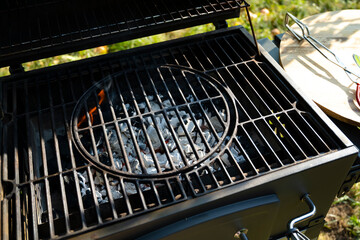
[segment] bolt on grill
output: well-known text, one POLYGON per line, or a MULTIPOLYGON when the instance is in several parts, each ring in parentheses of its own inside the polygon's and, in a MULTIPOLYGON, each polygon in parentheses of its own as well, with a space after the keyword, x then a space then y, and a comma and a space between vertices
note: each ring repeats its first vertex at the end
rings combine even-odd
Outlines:
POLYGON ((13 113, 13 120, 4 126, 2 137, 2 178, 6 194, 2 207, 3 237, 42 239, 57 237, 66 237, 193 198, 290 166, 298 162, 305 161, 343 149, 344 145, 286 82, 269 63, 258 58, 254 47, 247 40, 242 30, 234 29, 218 34, 208 34, 206 39, 199 37, 102 58, 102 62, 92 61, 70 64, 66 67, 32 73, 29 77, 2 82, 2 91, 4 111, 13 113), (135 146, 131 151, 139 164, 139 168, 133 168, 123 135, 135 146), (171 138, 183 164, 176 165, 167 142, 171 138), (159 115, 169 132, 167 138, 157 119, 159 115), (205 146, 202 155, 196 148, 198 137, 205 146), (188 155, 181 141, 183 136, 191 149, 188 155), (154 170, 146 168, 146 157, 151 158, 154 170), (214 144, 207 140, 205 131, 216 139, 214 144), (164 155, 169 166, 162 165, 159 154, 164 155), (179 122, 174 128, 171 122, 172 118, 179 122), (183 110, 187 116, 187 124, 181 114, 183 110), (147 148, 149 152, 145 157, 143 151, 147 148), (126 125, 128 132, 120 130, 126 125))

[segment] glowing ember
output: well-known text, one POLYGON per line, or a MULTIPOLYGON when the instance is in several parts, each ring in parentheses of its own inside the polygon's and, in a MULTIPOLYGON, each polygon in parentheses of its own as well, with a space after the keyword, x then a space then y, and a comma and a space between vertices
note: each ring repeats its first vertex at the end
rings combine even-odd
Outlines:
MULTIPOLYGON (((105 94, 104 90, 102 90, 98 93, 98 97, 100 97, 99 104, 100 105, 101 105, 105 98, 105 94)), ((90 117, 91 123, 93 123, 93 114, 96 114, 96 112, 95 112, 97 108, 96 106, 94 107, 88 112, 90 117)), ((84 114, 79 121, 77 125, 78 129, 80 127, 82 123, 86 120, 86 114, 84 114)))

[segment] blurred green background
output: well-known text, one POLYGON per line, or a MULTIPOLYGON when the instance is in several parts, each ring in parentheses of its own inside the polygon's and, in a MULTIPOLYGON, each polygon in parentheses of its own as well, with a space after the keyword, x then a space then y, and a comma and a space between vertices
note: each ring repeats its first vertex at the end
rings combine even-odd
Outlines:
MULTIPOLYGON (((284 17, 286 12, 290 12, 300 19, 317 13, 345 9, 360 9, 360 0, 267 0, 247 0, 251 4, 250 13, 252 22, 256 31, 256 35, 258 39, 263 38, 273 39, 274 35, 284 32, 284 17)), ((336 198, 325 220, 326 220, 324 227, 319 239, 323 240, 332 239, 360 239, 360 184, 355 184, 348 194, 341 198, 336 198)), ((53 57, 31 62, 24 63, 23 65, 26 71, 78 60, 94 56, 141 46, 176 38, 187 36, 216 29, 212 24, 208 24, 176 31, 109 45, 53 57)), ((228 20, 229 26, 242 25, 249 30, 249 26, 244 10, 240 16, 241 17, 228 20)), ((0 76, 9 75, 8 68, 0 68, 0 76)))

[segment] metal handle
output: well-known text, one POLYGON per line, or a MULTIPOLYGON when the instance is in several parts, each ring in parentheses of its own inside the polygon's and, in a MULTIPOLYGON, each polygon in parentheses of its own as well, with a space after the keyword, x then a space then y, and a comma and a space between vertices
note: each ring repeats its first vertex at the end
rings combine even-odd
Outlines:
POLYGON ((307 204, 309 206, 310 210, 309 212, 299 216, 289 221, 288 226, 288 230, 290 237, 290 239, 295 240, 307 240, 310 238, 307 238, 304 234, 300 232, 298 228, 294 227, 295 224, 302 222, 312 217, 316 214, 316 207, 309 197, 309 194, 307 194, 303 196, 302 200, 304 200, 307 204))
POLYGON ((309 44, 313 47, 324 57, 329 61, 336 65, 337 66, 343 69, 348 76, 351 81, 357 84, 360 84, 357 82, 360 77, 360 75, 356 72, 349 70, 349 69, 340 59, 336 54, 320 42, 315 38, 311 36, 308 26, 291 14, 287 12, 285 18, 285 25, 287 29, 291 32, 298 41, 301 41, 305 39, 309 44), (290 27, 289 22, 290 18, 299 26, 302 32, 302 34, 300 34, 290 27), (326 52, 328 52, 332 55, 335 60, 331 59, 326 52), (327 51, 325 52, 320 49, 321 47, 327 51), (351 78, 354 77, 355 79, 351 78))
POLYGON ((248 231, 248 229, 244 229, 246 228, 242 229, 235 233, 234 238, 237 239, 244 240, 248 240, 247 235, 246 235, 248 231))
POLYGON ((301 21, 291 14, 292 13, 287 12, 285 18, 285 27, 300 41, 304 39, 304 37, 309 36, 310 36, 310 32, 307 26, 308 25, 303 24, 301 21), (302 31, 302 34, 300 34, 293 29, 289 24, 290 17, 298 26, 299 26, 302 31))

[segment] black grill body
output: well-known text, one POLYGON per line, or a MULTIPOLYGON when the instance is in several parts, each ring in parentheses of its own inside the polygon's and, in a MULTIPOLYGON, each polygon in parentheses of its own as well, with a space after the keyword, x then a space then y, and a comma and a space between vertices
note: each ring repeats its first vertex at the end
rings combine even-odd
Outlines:
MULTIPOLYGON (((308 207, 299 199, 308 192, 318 209, 313 218, 298 225, 299 229, 306 230, 309 237, 316 237, 332 201, 356 157, 357 150, 326 116, 310 101, 300 93, 276 62, 260 46, 260 55, 251 37, 242 27, 216 30, 212 32, 52 67, 1 78, 1 102, 7 121, 1 121, 1 188, 1 223, 2 239, 47 239, 51 238, 134 239, 232 238, 238 230, 247 229, 249 239, 279 238, 286 235, 289 220, 308 211, 308 207), (147 126, 144 119, 171 112, 187 111, 194 122, 199 119, 198 114, 207 122, 213 135, 217 134, 213 123, 206 118, 205 107, 212 110, 215 117, 223 108, 227 118, 216 117, 223 128, 214 145, 210 144, 203 158, 198 154, 195 162, 189 164, 185 150, 176 143, 185 166, 161 169, 154 160, 158 158, 155 149, 150 149, 156 172, 145 174, 146 169, 141 165, 141 173, 131 170, 129 153, 122 161, 127 168, 116 168, 112 147, 107 134, 110 129, 116 133, 120 149, 126 147, 121 135, 120 124, 123 120, 130 128, 136 125, 145 132, 147 126), (159 109, 142 112, 139 108, 140 99, 146 102, 150 95, 159 96, 167 95, 158 99, 159 109), (125 104, 134 106, 134 115, 129 115, 129 111, 116 107, 125 104), (173 101, 170 107, 163 107, 163 99, 173 101), (191 93, 195 100, 185 98, 191 93), (100 100, 102 91, 106 98, 100 100), (79 124, 83 115, 84 123, 79 124)), ((140 164, 145 164, 138 139, 130 132, 129 137, 140 164)), ((168 162, 174 164, 159 125, 155 127, 168 162)), ((185 135, 190 145, 195 149, 196 140, 189 131, 185 135)), ((169 127, 171 138, 181 141, 174 128, 169 127)), ((203 139, 205 130, 197 125, 197 134, 203 139)), ((150 146, 149 134, 144 133, 150 146)), ((185 129, 185 122, 179 124, 185 129)))

